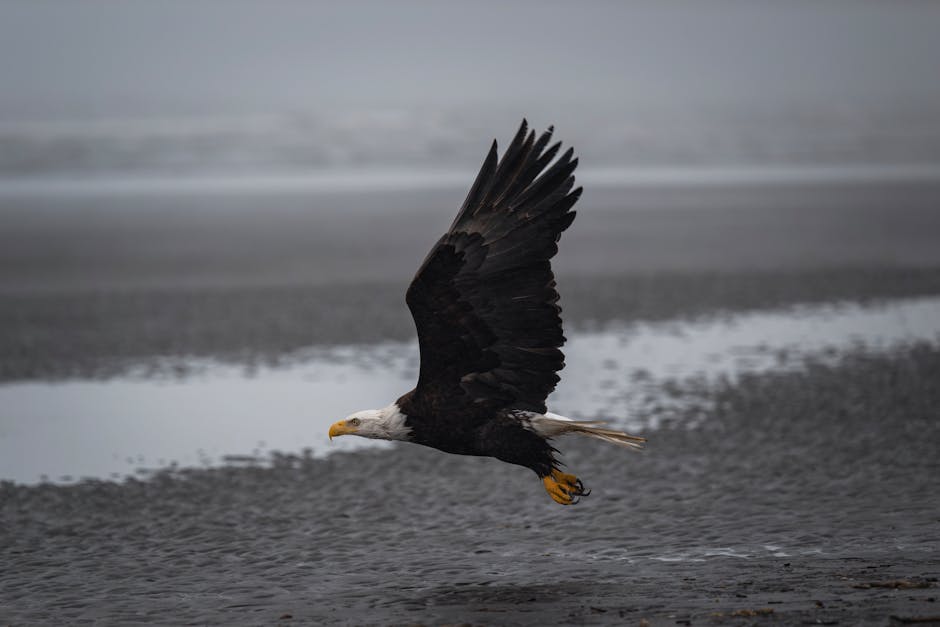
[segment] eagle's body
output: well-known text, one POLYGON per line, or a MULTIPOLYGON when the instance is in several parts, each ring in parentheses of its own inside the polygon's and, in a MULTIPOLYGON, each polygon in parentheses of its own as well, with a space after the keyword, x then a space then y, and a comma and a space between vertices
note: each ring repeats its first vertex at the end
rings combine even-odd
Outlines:
POLYGON ((369 437, 410 441, 456 454, 488 456, 530 468, 538 474, 554 501, 570 505, 586 492, 577 477, 559 472, 550 438, 566 433, 580 433, 628 446, 637 446, 642 439, 603 427, 597 422, 576 422, 547 412, 546 399, 560 379, 556 373, 564 367, 562 326, 550 259, 556 254, 559 237, 575 218, 572 208, 582 191, 573 188, 576 163, 571 148, 552 164, 561 144, 548 147, 552 129, 537 138, 524 122, 502 158, 498 160, 495 141, 464 203, 448 232, 433 246, 407 291, 406 299, 417 328, 421 360, 417 387, 384 409, 360 412, 331 426, 330 435, 354 434, 369 437))

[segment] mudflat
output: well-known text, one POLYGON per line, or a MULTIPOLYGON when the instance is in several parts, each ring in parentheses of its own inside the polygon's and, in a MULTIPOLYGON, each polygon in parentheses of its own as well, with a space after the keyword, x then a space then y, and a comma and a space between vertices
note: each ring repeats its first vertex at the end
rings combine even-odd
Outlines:
POLYGON ((598 443, 561 440, 565 461, 594 491, 577 506, 563 508, 551 502, 531 472, 487 459, 456 457, 411 445, 313 459, 283 454, 271 468, 224 468, 165 472, 150 480, 32 486, 0 484, 0 615, 9 624, 87 623, 132 624, 642 624, 806 624, 880 625, 938 616, 939 528, 936 478, 940 472, 940 351, 916 345, 886 357, 854 353, 837 366, 811 364, 803 371, 755 376, 714 389, 715 411, 697 428, 664 429, 652 434, 647 452, 638 455, 598 443))
MULTIPOLYGON (((84 481, 69 485, 0 482, 0 624, 644 624, 805 624, 880 625, 938 618, 940 503, 935 479, 940 473, 940 353, 935 342, 877 354, 861 350, 812 362, 795 371, 758 374, 712 385, 694 417, 649 432, 649 449, 638 455, 596 442, 558 441, 568 468, 594 492, 574 508, 557 506, 529 471, 488 459, 457 457, 411 445, 315 457, 291 450, 274 454, 270 466, 167 469, 146 480, 84 481)), ((323 201, 304 197, 5 199, 0 204, 0 380, 115 376, 159 358, 205 357, 248 362, 271 359, 309 345, 377 342, 410 337, 413 329, 401 295, 425 251, 448 224, 461 195, 436 191, 416 195, 323 201)), ((862 301, 940 293, 940 186, 927 185, 654 190, 588 194, 556 264, 568 328, 839 300, 862 301)))
MULTIPOLYGON (((404 290, 427 251, 448 226, 462 199, 463 189, 376 193, 128 194, 0 198, 0 380, 114 376, 158 358, 207 357, 250 364, 277 360, 282 354, 312 345, 362 343, 413 338, 414 327, 404 303, 404 290)), ((567 329, 588 327, 614 320, 649 320, 838 300, 863 301, 940 293, 940 184, 854 184, 590 188, 579 203, 577 220, 563 238, 555 265, 567 329)))

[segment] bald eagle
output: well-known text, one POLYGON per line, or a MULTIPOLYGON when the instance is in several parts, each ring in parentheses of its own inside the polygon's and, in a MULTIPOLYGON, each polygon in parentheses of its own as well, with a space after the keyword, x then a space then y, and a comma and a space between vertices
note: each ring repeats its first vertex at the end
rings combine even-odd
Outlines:
POLYGON ((562 144, 550 144, 553 128, 536 137, 524 121, 500 160, 495 140, 453 224, 431 249, 406 292, 406 301, 416 324, 420 354, 420 370, 416 387, 385 408, 357 412, 329 427, 329 438, 350 434, 370 438, 413 442, 454 454, 488 456, 529 468, 537 474, 552 500, 567 506, 588 495, 580 478, 560 471, 551 439, 564 434, 579 434, 638 449, 645 439, 605 427, 602 421, 575 421, 547 411, 546 399, 560 379, 556 373, 564 367, 562 323, 555 280, 550 264, 562 232, 570 226, 576 215, 572 209, 583 189, 572 189, 577 162, 571 147, 555 161, 562 144))

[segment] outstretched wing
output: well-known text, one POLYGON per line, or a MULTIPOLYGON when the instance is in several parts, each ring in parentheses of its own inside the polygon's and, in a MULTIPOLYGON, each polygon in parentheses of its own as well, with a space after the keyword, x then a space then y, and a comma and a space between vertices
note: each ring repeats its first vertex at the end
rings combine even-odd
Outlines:
POLYGON ((558 143, 548 148, 552 128, 537 138, 524 122, 500 161, 495 141, 465 201, 448 232, 433 247, 409 287, 406 298, 417 327, 421 360, 419 380, 410 400, 426 416, 447 417, 448 412, 459 408, 465 417, 470 409, 481 418, 491 416, 493 411, 510 408, 545 413, 545 399, 559 380, 556 372, 564 367, 562 323, 550 260, 556 253, 560 235, 576 217, 571 209, 581 194, 581 187, 572 191, 577 160, 570 149, 549 167, 561 147, 558 143))

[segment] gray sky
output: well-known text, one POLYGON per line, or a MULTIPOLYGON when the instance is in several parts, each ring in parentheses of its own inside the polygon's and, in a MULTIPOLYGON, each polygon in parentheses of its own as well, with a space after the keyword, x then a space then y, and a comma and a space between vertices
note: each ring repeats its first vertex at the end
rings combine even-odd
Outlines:
POLYGON ((163 0, 77 1, 13 0, 0 3, 0 116, 6 120, 94 115, 115 116, 173 113, 236 113, 416 105, 535 106, 538 102, 581 107, 738 105, 825 104, 829 106, 940 107, 940 2, 893 0, 889 2, 838 0, 739 1, 711 0, 570 3, 538 2, 248 2, 229 0, 163 0))

